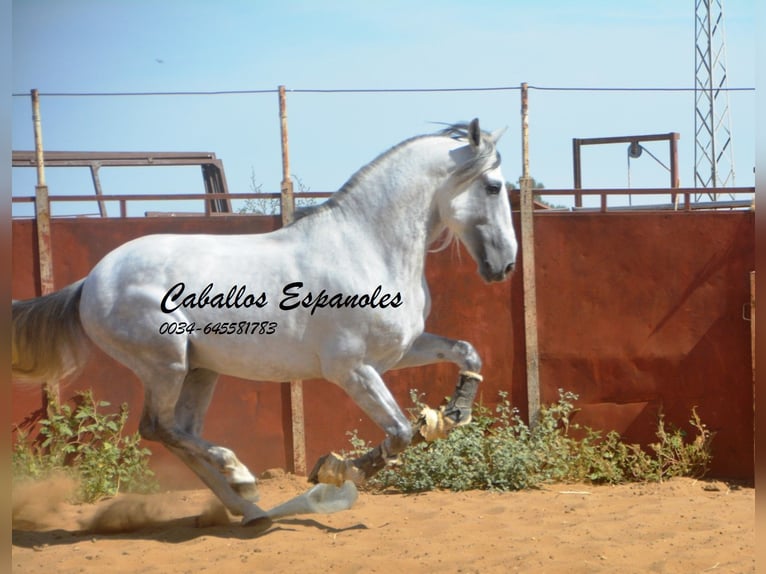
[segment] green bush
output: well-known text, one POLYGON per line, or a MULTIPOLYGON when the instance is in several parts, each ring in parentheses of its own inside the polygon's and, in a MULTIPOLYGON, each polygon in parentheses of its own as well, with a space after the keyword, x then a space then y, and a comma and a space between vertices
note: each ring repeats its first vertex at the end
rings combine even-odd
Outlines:
POLYGON ((118 413, 104 414, 98 410, 111 405, 105 401, 95 402, 91 390, 77 393, 75 409, 65 404, 59 404, 55 397, 48 393, 49 410, 48 417, 39 421, 39 438, 31 441, 29 432, 20 432, 12 453, 12 466, 14 482, 35 479, 43 479, 55 474, 63 472, 75 478, 79 485, 77 501, 91 502, 120 492, 150 492, 157 489, 153 473, 148 467, 149 450, 139 446, 140 436, 136 433, 124 437, 123 430, 128 417, 127 405, 123 404, 118 413))
MULTIPOLYGON (((657 434, 658 442, 650 444, 648 453, 635 444, 625 444, 618 433, 610 432, 602 437, 600 432, 571 423, 570 419, 575 410, 576 395, 560 390, 558 402, 542 408, 536 425, 530 428, 510 404, 505 393, 500 393, 500 399, 494 413, 482 405, 475 406, 471 424, 457 428, 445 439, 413 446, 400 456, 398 463, 389 466, 368 481, 368 487, 377 491, 390 488, 405 492, 412 492, 442 489, 458 491, 476 489, 516 490, 536 487, 549 482, 585 482, 614 484, 632 481, 658 481, 675 476, 701 477, 707 472, 712 455, 710 447, 713 435, 700 420, 694 408, 690 422, 699 435, 691 442, 685 442, 685 433, 680 430, 666 431, 662 414, 658 422, 657 434)), ((352 456, 357 456, 370 446, 354 432, 351 436, 352 456)), ((415 390, 411 395, 415 407, 411 412, 419 412, 422 405, 415 390)))

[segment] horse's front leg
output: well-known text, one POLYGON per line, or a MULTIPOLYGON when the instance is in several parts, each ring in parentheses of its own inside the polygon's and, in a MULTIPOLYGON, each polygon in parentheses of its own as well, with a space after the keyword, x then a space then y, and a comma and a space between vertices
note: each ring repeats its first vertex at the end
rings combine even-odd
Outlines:
POLYGON ((415 341, 394 369, 408 368, 441 362, 452 362, 460 368, 459 380, 448 404, 437 410, 426 408, 414 426, 409 423, 378 373, 371 367, 366 365, 352 371, 350 375, 333 377, 328 374, 327 378, 338 383, 378 426, 386 431, 387 439, 357 459, 345 460, 333 453, 321 457, 308 476, 311 482, 328 482, 340 485, 346 480, 352 480, 357 483, 374 475, 412 443, 446 437, 450 429, 470 423, 472 407, 482 377, 479 373, 481 366, 481 358, 470 343, 423 332, 415 341))
POLYGON ((444 438, 452 428, 466 424, 471 421, 472 406, 482 377, 479 372, 482 364, 479 355, 471 344, 465 341, 451 339, 429 333, 423 333, 415 341, 407 353, 394 368, 396 369, 419 366, 441 362, 452 362, 460 368, 459 378, 450 401, 444 406, 438 409, 425 408, 415 425, 414 442, 444 438))
POLYGON ((338 374, 326 377, 341 386, 354 401, 386 434, 384 441, 361 457, 351 460, 345 460, 333 453, 321 457, 309 474, 309 481, 342 484, 346 479, 358 483, 380 471, 389 461, 393 460, 410 444, 413 430, 410 423, 399 407, 390 391, 376 370, 371 365, 361 365, 345 375, 338 374))

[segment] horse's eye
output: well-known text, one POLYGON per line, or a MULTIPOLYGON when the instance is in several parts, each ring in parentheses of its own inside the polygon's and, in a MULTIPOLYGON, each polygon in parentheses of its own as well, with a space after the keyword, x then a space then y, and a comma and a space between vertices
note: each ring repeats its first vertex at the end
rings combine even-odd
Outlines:
POLYGON ((497 182, 491 182, 493 183, 488 183, 485 187, 487 193, 491 195, 495 195, 499 194, 502 189, 502 184, 497 182))

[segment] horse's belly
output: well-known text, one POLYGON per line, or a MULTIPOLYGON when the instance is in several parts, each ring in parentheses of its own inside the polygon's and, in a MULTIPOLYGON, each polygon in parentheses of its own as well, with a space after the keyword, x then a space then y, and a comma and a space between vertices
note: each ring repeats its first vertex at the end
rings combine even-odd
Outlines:
POLYGON ((275 312, 267 307, 256 312, 245 310, 210 313, 192 313, 190 317, 195 323, 195 331, 189 336, 189 356, 190 366, 200 366, 221 373, 247 379, 269 381, 282 381, 319 376, 320 364, 317 357, 316 338, 308 336, 306 325, 292 317, 275 312))
POLYGON ((210 330, 210 322, 204 323, 203 331, 197 331, 190 336, 189 359, 191 367, 201 367, 225 374, 247 379, 267 381, 282 381, 315 378, 327 378, 328 373, 338 373, 337 365, 344 365, 350 368, 363 364, 372 366, 381 373, 394 366, 408 349, 413 339, 422 332, 422 319, 418 317, 407 320, 392 321, 390 316, 363 310, 335 311, 323 317, 311 316, 300 311, 289 318, 284 314, 269 315, 258 323, 250 321, 230 321, 217 326, 218 333, 210 330))
POLYGON ((198 343, 192 343, 189 356, 190 368, 202 367, 219 373, 250 380, 267 381, 284 381, 321 377, 321 365, 315 354, 294 341, 280 340, 267 340, 268 335, 237 336, 219 335, 213 340, 209 336, 198 343))

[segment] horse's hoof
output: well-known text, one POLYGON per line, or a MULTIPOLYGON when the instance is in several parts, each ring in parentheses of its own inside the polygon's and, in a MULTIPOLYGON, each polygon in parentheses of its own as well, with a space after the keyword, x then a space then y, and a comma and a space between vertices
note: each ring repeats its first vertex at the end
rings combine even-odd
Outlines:
POLYGON ((257 483, 239 483, 231 485, 234 490, 243 498, 251 502, 257 502, 260 497, 258 490, 257 483))
POLYGON ((309 476, 309 481, 317 483, 331 484, 339 487, 343 485, 347 479, 359 485, 364 479, 364 474, 351 460, 345 459, 334 452, 320 458, 309 476))
POLYGON ((312 469, 309 473, 307 477, 308 482, 315 484, 319 484, 319 476, 318 478, 319 469, 323 466, 325 461, 329 456, 329 454, 320 457, 317 461, 312 469))
POLYGON ((255 534, 259 534, 264 532, 270 528, 273 524, 272 519, 265 515, 260 516, 248 519, 249 518, 243 518, 242 522, 242 526, 246 527, 251 530, 253 530, 255 534))

